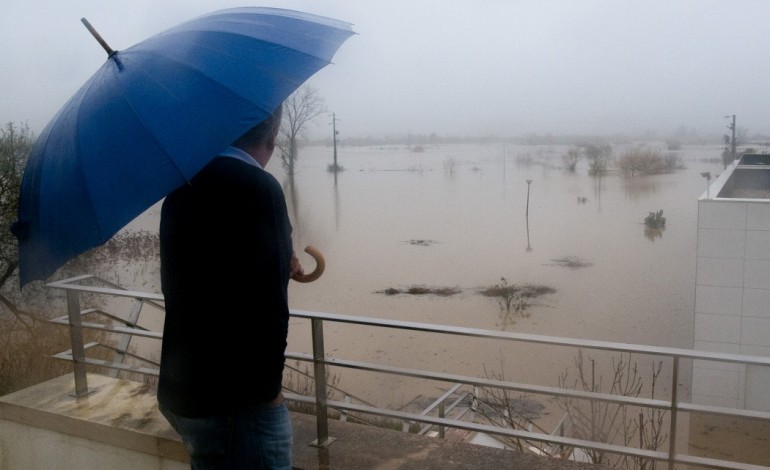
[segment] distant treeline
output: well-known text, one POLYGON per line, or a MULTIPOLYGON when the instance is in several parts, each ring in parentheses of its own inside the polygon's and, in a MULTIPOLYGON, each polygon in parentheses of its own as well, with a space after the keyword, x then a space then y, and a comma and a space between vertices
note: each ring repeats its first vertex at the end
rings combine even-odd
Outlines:
MULTIPOLYGON (((682 145, 711 145, 724 143, 724 135, 701 135, 693 131, 675 133, 667 136, 653 132, 649 132, 638 135, 615 134, 601 135, 570 135, 542 134, 532 133, 517 137, 504 137, 494 134, 461 137, 440 135, 435 133, 338 138, 337 145, 342 146, 367 146, 400 145, 410 146, 448 144, 482 144, 505 143, 524 145, 572 145, 583 142, 609 142, 615 144, 626 144, 636 142, 673 142, 682 145)), ((741 145, 750 145, 755 147, 770 146, 770 136, 757 134, 747 138, 741 145)), ((326 138, 306 140, 306 145, 324 145, 333 146, 332 136, 326 138)))

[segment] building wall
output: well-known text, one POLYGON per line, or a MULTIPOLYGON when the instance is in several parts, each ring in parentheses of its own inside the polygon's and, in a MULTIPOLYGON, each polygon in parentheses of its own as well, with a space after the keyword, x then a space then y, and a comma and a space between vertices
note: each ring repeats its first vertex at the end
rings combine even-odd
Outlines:
MULTIPOLYGON (((698 202, 698 223, 694 347, 701 350, 738 354, 770 356, 770 201, 717 199, 701 198, 698 202)), ((693 399, 694 403, 770 411, 770 398, 766 392, 770 386, 770 372, 767 368, 727 364, 718 365, 704 361, 696 361, 693 365, 693 399)))

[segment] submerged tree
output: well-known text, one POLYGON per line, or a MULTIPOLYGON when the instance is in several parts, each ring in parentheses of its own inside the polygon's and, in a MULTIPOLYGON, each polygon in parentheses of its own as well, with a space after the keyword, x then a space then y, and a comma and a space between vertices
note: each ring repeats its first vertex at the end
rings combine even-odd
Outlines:
POLYGON ((648 216, 644 218, 644 223, 647 228, 656 229, 664 229, 666 225, 666 219, 663 215, 663 210, 661 209, 655 212, 649 212, 648 216))
POLYGON ((562 156, 563 161, 569 171, 575 171, 576 167, 582 156, 580 148, 576 147, 570 147, 567 151, 567 153, 562 156))
POLYGON ((298 152, 298 142, 307 124, 327 111, 323 99, 316 90, 308 85, 303 85, 285 100, 283 110, 283 118, 280 133, 283 138, 280 148, 282 161, 289 174, 293 175, 298 152))
POLYGON ((680 159, 675 153, 671 153, 664 155, 658 149, 647 149, 639 148, 626 151, 618 160, 618 167, 627 175, 634 176, 638 173, 644 175, 670 173, 675 170, 683 167, 680 159))
POLYGON ((650 212, 646 218, 645 216, 644 223, 645 227, 644 232, 645 237, 651 241, 655 241, 655 239, 661 237, 666 226, 666 219, 663 215, 663 211, 662 209, 655 212, 650 212))
POLYGON ((637 173, 647 172, 656 165, 660 158, 659 154, 653 151, 638 149, 633 149, 625 152, 620 158, 618 162, 619 168, 627 175, 633 176, 637 173))
POLYGON ((599 145, 595 144, 585 144, 584 147, 586 156, 590 160, 589 167, 589 174, 594 176, 603 174, 608 168, 612 155, 612 148, 610 144, 603 144, 599 145))

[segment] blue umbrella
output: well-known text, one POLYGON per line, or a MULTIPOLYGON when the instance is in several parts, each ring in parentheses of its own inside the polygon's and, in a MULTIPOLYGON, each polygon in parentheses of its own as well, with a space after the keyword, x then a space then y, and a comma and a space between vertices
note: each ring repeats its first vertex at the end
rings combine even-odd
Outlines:
POLYGON ((329 63, 343 42, 354 33, 349 23, 299 12, 280 9, 250 7, 221 10, 181 24, 122 51, 112 51, 87 22, 82 20, 109 54, 109 58, 49 122, 32 149, 23 178, 18 218, 13 228, 19 242, 20 284, 46 279, 69 260, 91 248, 103 244, 135 217, 190 179, 232 141, 262 120, 310 77, 329 63))

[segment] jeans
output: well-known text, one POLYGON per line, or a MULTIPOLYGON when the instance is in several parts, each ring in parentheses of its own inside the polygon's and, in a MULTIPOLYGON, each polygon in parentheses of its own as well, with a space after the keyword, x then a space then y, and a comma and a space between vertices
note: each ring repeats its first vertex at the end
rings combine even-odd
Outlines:
POLYGON ((284 402, 276 405, 268 404, 252 406, 231 415, 193 418, 179 416, 160 406, 161 412, 181 437, 190 456, 192 470, 236 470, 240 469, 257 470, 291 470, 292 427, 288 410, 284 402))

